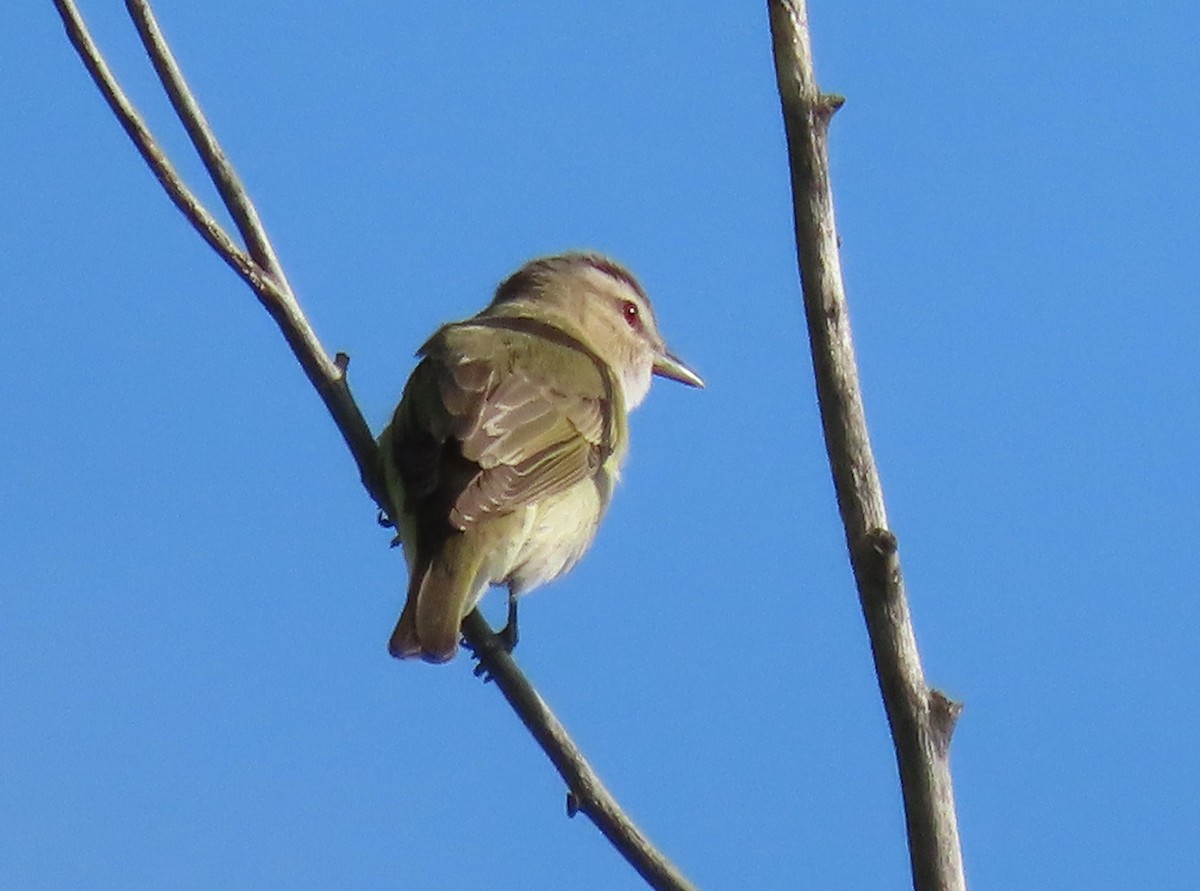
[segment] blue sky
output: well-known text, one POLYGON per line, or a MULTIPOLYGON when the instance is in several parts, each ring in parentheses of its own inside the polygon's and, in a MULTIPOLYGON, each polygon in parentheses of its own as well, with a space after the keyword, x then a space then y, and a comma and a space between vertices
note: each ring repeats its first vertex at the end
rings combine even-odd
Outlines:
MULTIPOLYGON (((905 887, 908 869, 895 767, 828 479, 799 304, 782 133, 763 4, 612 3, 578 10, 532 2, 495 4, 164 3, 157 10, 184 69, 259 206, 303 303, 327 348, 351 353, 352 388, 376 430, 398 396, 416 348, 440 321, 472 314, 504 275, 531 255, 585 245, 613 253, 640 274, 673 347, 708 378, 702 394, 661 381, 633 418, 633 456, 596 546, 575 572, 526 601, 518 659, 645 831, 703 888, 905 887)), ((495 691, 473 679, 466 658, 441 668, 395 663, 385 652, 405 576, 334 428, 263 311, 162 196, 72 54, 49 2, 15 7, 0 49, 0 306, 0 505, 0 886, 8 888, 637 888, 637 878, 584 819, 566 820, 562 783, 495 691)), ((930 680, 967 704, 951 749, 968 878, 974 888, 1194 888, 1200 868, 1200 721, 1195 684, 1200 617, 1191 533, 1200 501, 1197 266, 1200 11, 1190 4, 897 4, 816 2, 811 9, 820 83, 849 97, 833 126, 833 167, 843 255, 871 428, 930 680)), ((210 197, 118 3, 87 2, 83 8, 120 76, 193 184, 210 197)))

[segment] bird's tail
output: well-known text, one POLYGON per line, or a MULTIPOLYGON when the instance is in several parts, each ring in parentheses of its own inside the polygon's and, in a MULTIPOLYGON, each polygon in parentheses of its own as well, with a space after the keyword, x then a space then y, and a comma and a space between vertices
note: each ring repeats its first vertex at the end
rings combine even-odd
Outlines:
POLYGON ((419 657, 430 663, 445 663, 456 655, 461 621, 474 606, 482 593, 481 586, 487 583, 478 579, 481 561, 480 548, 471 546, 470 533, 457 533, 448 540, 437 558, 416 566, 410 580, 406 603, 389 642, 389 651, 396 659, 419 657))

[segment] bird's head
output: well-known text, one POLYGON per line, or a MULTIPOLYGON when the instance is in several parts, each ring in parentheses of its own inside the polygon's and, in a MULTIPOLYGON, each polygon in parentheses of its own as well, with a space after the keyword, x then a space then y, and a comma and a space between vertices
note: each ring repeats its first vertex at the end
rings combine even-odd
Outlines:
POLYGON ((695 387, 705 386, 699 375, 669 351, 659 331, 649 298, 628 269, 607 257, 591 252, 571 252, 532 260, 507 279, 497 291, 489 310, 504 314, 519 314, 551 324, 571 334, 604 361, 621 381, 626 409, 632 409, 644 399, 654 374, 695 387))

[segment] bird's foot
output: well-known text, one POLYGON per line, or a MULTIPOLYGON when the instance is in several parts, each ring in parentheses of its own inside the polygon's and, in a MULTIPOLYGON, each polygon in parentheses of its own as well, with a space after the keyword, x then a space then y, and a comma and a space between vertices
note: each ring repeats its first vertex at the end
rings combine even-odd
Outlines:
POLYGON ((510 593, 508 600, 508 611, 506 624, 496 633, 501 645, 510 656, 519 641, 517 598, 510 593))

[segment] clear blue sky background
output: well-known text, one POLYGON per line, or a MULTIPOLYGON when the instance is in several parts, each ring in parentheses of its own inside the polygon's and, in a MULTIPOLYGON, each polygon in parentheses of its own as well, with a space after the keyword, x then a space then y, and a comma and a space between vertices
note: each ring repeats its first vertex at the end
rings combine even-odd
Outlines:
MULTIPOLYGON (((592 553, 572 575, 526 601, 519 660, 645 829, 702 888, 905 888, 909 874, 894 762, 828 479, 798 298, 782 133, 763 3, 452 4, 160 3, 159 14, 184 68, 254 196, 326 347, 351 353, 353 389, 377 429, 398 396, 416 347, 440 321, 473 313, 505 274, 531 255, 582 245, 610 251, 642 276, 672 342, 711 382, 703 394, 661 382, 634 418, 632 462, 592 553)), ((48 2, 13 5, 0 44, 0 792, 0 888, 636 888, 639 881, 584 819, 565 819, 563 785, 495 691, 473 678, 466 658, 439 668, 393 662, 383 648, 401 601, 404 574, 335 430, 264 312, 170 206, 89 83, 48 2)), ((930 680, 967 704, 952 750, 968 877, 974 888, 1193 889, 1200 880, 1197 546, 1200 299, 1197 286, 1200 14, 1193 3, 814 3, 812 11, 821 84, 849 97, 833 128, 833 164, 844 259, 871 426, 930 680)), ((119 3, 93 0, 83 7, 120 76, 194 184, 203 185, 119 3)))

